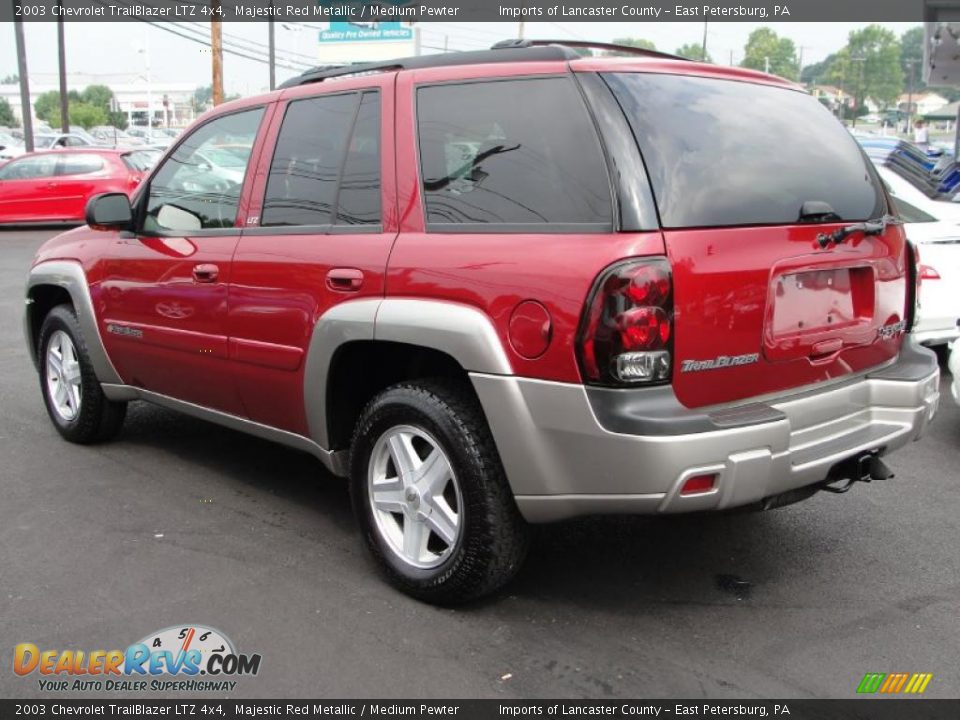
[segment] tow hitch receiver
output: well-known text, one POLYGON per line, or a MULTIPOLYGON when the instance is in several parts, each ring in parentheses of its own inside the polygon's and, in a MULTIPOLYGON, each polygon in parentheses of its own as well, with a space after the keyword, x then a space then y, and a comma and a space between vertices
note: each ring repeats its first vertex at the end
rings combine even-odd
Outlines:
POLYGON ((868 452, 840 462, 832 468, 822 489, 826 491, 839 494, 847 492, 857 482, 870 482, 874 480, 886 480, 894 477, 894 473, 887 467, 880 457, 879 451, 868 452))

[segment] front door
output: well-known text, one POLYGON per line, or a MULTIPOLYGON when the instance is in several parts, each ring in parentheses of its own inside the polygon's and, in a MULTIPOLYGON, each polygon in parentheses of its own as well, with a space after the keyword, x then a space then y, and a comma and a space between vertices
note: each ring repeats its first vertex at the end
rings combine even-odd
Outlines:
POLYGON ((277 140, 264 150, 257 184, 252 191, 250 217, 235 254, 229 301, 230 353, 241 399, 252 420, 300 434, 309 435, 304 409, 304 365, 313 330, 322 314, 337 303, 384 295, 384 272, 396 230, 392 184, 380 179, 393 177, 392 140, 392 101, 392 76, 338 81, 336 91, 316 96, 316 86, 303 88, 278 107, 269 135, 277 140))
POLYGON ((246 148, 247 159, 253 152, 265 108, 256 107, 213 119, 193 131, 163 163, 140 196, 136 210, 138 216, 136 233, 120 233, 105 256, 98 296, 99 321, 106 348, 124 382, 160 394, 236 415, 244 415, 228 366, 226 317, 232 258, 241 234, 237 221, 245 176, 226 175, 200 159, 205 152, 227 143, 233 148, 246 148))
POLYGON ((35 222, 56 219, 59 211, 57 206, 58 194, 56 172, 59 156, 55 153, 40 153, 11 160, 0 169, 0 222, 35 222))

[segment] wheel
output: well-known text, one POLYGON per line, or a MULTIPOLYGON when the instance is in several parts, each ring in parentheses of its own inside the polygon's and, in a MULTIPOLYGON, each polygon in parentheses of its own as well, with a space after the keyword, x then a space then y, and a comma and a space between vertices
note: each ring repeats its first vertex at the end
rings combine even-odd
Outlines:
POLYGON ((411 596, 436 604, 455 604, 479 598, 504 586, 519 569, 527 549, 527 527, 513 500, 492 436, 473 394, 453 383, 438 380, 396 385, 377 395, 364 410, 354 433, 351 458, 351 497, 367 545, 390 582, 411 596))
POLYGON ((52 309, 45 318, 41 327, 38 345, 40 364, 40 382, 47 412, 57 430, 67 440, 77 443, 90 443, 110 439, 119 432, 126 414, 126 403, 109 401, 104 394, 94 372, 77 318, 71 306, 62 304, 52 309))

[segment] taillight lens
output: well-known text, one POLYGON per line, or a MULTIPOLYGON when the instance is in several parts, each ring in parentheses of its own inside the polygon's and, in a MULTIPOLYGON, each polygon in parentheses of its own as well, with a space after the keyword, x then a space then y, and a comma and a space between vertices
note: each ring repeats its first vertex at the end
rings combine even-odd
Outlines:
POLYGON ((941 277, 934 267, 928 265, 922 264, 919 267, 919 277, 923 280, 936 280, 941 279, 941 277))
POLYGON ((600 384, 655 384, 669 382, 671 373, 673 321, 672 280, 669 264, 664 257, 622 262, 607 269, 600 275, 588 300, 578 339, 578 354, 585 381, 600 384))

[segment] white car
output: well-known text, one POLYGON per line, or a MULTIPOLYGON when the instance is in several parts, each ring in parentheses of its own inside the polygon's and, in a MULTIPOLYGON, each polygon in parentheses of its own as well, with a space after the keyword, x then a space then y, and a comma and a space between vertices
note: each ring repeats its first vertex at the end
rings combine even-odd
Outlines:
POLYGON ((888 168, 878 165, 878 172, 892 195, 905 225, 907 237, 918 246, 921 281, 918 316, 913 333, 920 343, 930 346, 943 345, 960 338, 960 294, 957 290, 960 285, 960 203, 931 199, 905 179, 888 168))
POLYGON ((953 397, 956 402, 960 405, 960 343, 954 342, 952 348, 948 363, 948 366, 952 376, 952 384, 951 388, 953 397))

